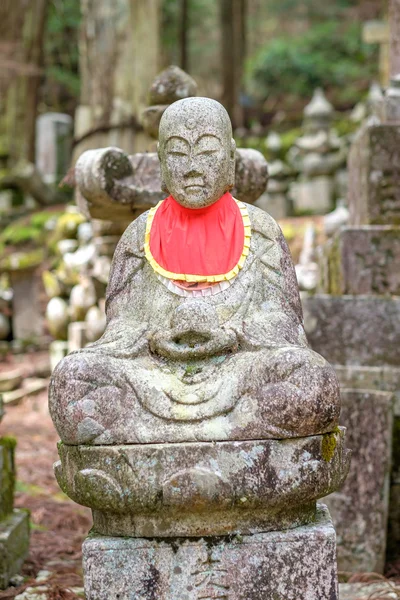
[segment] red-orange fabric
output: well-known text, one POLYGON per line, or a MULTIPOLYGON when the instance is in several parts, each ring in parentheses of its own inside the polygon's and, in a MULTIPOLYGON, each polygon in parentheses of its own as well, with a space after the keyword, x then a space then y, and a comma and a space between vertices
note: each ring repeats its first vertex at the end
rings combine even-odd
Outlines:
POLYGON ((150 251, 157 263, 166 270, 176 274, 182 274, 206 276, 226 274, 236 266, 242 254, 244 245, 244 226, 242 217, 239 207, 229 192, 223 195, 217 202, 208 207, 200 209, 189 209, 182 206, 171 196, 164 200, 155 213, 150 232, 150 251))

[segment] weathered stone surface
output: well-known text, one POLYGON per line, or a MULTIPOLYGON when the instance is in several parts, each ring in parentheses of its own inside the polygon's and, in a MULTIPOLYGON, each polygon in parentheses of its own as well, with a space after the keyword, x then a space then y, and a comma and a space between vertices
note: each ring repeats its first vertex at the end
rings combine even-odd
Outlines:
POLYGON ((19 510, 15 509, 8 517, 0 521, 0 589, 6 589, 12 576, 18 573, 28 553, 29 541, 29 517, 27 511, 19 510))
POLYGON ((60 486, 75 502, 94 508, 94 527, 97 532, 107 535, 125 535, 151 537, 218 535, 235 532, 247 533, 292 527, 309 521, 315 510, 315 501, 341 485, 349 468, 349 453, 344 447, 344 429, 335 433, 312 437, 281 441, 276 440, 245 442, 112 446, 93 447, 60 445, 59 449, 62 466, 58 463, 56 473, 60 486))
POLYGON ((260 152, 253 149, 240 149, 236 154, 235 177, 235 186, 232 192, 233 195, 240 200, 252 204, 265 192, 268 181, 268 165, 264 157, 260 152))
POLYGON ((400 558, 400 368, 380 367, 347 367, 334 365, 337 374, 342 388, 354 388, 352 389, 387 391, 393 393, 394 405, 394 412, 392 454, 391 462, 392 466, 390 478, 389 511, 387 531, 387 558, 388 562, 394 562, 400 558))
POLYGON ((390 366, 395 367, 400 364, 400 298, 396 297, 348 296, 337 297, 320 294, 312 296, 303 297, 303 304, 305 323, 305 328, 311 347, 332 363, 347 366, 390 366))
POLYGON ((339 380, 341 388, 350 388, 367 390, 388 391, 392 393, 394 397, 394 414, 400 418, 400 368, 384 366, 377 367, 365 366, 350 366, 334 365, 335 370, 339 380))
POLYGON ((385 224, 389 225, 400 224, 400 187, 398 183, 400 175, 400 125, 379 124, 374 120, 370 120, 359 132, 352 146, 349 157, 349 193, 350 225, 357 226, 371 224, 385 224))
POLYGON ((14 451, 16 443, 15 439, 2 437, 0 440, 0 521, 7 515, 11 513, 13 508, 15 481, 14 451))
POLYGON ((328 259, 330 272, 329 277, 330 288, 325 291, 334 294, 384 294, 400 295, 400 227, 382 226, 364 226, 357 228, 346 228, 339 232, 330 250, 328 259))
POLYGON ((361 390, 342 390, 342 408, 341 419, 348 429, 348 443, 353 452, 349 475, 341 489, 326 499, 337 532, 338 554, 338 567, 340 571, 355 572, 383 572, 386 548, 386 533, 388 514, 393 410, 393 397, 391 392, 361 390))
POLYGON ((127 600, 138 598, 145 600, 197 600, 210 598, 229 600, 338 600, 336 577, 335 542, 335 533, 325 507, 321 507, 316 522, 307 526, 284 532, 275 532, 229 538, 201 539, 197 541, 177 539, 169 541, 105 537, 92 535, 84 542, 83 552, 86 600, 108 600, 112 598, 127 600))
POLYGON ((197 85, 194 79, 177 66, 169 66, 156 77, 150 89, 149 104, 154 105, 161 104, 168 105, 176 101, 186 98, 196 96, 197 92, 197 85))

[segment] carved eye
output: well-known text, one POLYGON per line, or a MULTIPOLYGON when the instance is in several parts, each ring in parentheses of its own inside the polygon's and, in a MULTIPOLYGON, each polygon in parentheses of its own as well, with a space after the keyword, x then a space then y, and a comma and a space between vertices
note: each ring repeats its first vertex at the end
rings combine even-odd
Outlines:
POLYGON ((188 154, 184 152, 178 151, 170 151, 167 153, 173 156, 185 157, 189 155, 188 154))
POLYGON ((198 154, 202 156, 207 156, 215 154, 218 151, 214 149, 210 149, 208 150, 200 151, 198 154))

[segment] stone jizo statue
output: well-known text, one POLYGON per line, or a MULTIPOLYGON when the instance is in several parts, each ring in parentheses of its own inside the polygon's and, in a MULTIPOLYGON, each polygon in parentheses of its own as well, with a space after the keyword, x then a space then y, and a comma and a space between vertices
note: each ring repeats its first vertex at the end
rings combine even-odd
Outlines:
POLYGON ((205 598, 285 600, 337 600, 335 534, 326 509, 317 509, 316 501, 339 487, 347 473, 350 460, 344 444, 344 430, 338 427, 340 404, 337 379, 331 365, 309 348, 303 328, 301 307, 292 259, 279 227, 266 212, 233 198, 235 148, 229 116, 220 104, 207 98, 190 98, 175 102, 164 111, 160 124, 158 149, 166 198, 127 226, 114 255, 106 301, 107 326, 104 335, 95 343, 66 357, 54 371, 50 392, 50 410, 61 439, 56 474, 61 487, 73 500, 92 508, 94 529, 83 545, 86 599, 194 600, 205 598))
POLYGON ((339 411, 339 390, 334 371, 327 362, 308 347, 302 324, 302 314, 292 261, 286 243, 278 226, 264 211, 237 201, 228 193, 234 183, 235 147, 228 115, 220 104, 207 98, 190 98, 175 103, 168 108, 161 120, 159 150, 164 190, 171 195, 154 209, 135 220, 125 232, 115 254, 107 295, 107 327, 104 335, 97 343, 64 359, 54 375, 50 399, 51 412, 62 440, 69 444, 135 443, 296 437, 323 433, 337 426, 339 411), (180 262, 185 266, 185 273, 174 273, 180 262), (158 260, 152 255, 153 245, 157 244, 158 260))

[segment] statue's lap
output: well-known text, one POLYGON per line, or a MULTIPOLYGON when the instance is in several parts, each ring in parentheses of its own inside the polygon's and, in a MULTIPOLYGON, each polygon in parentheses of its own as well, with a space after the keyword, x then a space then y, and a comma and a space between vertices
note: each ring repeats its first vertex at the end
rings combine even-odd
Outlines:
POLYGON ((309 348, 285 345, 269 349, 246 351, 189 361, 172 362, 151 354, 130 359, 113 357, 100 346, 95 350, 83 350, 66 358, 58 367, 53 380, 50 408, 61 439, 69 444, 100 444, 121 443, 126 444, 172 442, 291 438, 318 434, 333 430, 338 425, 339 409, 339 397, 336 376, 328 363, 309 348))

